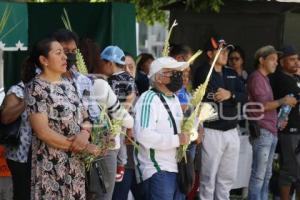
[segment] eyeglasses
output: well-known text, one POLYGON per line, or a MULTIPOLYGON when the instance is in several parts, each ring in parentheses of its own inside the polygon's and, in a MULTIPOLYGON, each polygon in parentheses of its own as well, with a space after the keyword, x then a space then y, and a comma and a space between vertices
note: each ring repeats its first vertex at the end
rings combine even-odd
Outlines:
POLYGON ((242 58, 238 57, 230 57, 229 60, 234 61, 238 61, 242 58))
POLYGON ((172 75, 172 71, 167 71, 169 72, 159 72, 161 73, 158 73, 164 77, 171 77, 172 75))
POLYGON ((181 71, 168 71, 164 72, 160 72, 159 74, 163 76, 164 77, 170 77, 174 75, 177 76, 181 76, 182 78, 183 72, 181 71))

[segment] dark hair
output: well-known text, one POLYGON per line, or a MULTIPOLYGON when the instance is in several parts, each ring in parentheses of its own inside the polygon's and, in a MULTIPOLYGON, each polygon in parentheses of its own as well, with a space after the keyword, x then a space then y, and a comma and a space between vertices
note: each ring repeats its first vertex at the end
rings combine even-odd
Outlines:
POLYGON ((84 38, 80 40, 79 44, 79 48, 83 56, 83 58, 85 62, 89 73, 95 73, 100 65, 100 60, 101 62, 100 55, 101 51, 99 46, 91 39, 87 38, 84 38))
POLYGON ((53 42, 57 42, 57 40, 53 38, 45 38, 36 43, 32 48, 29 55, 24 61, 22 65, 22 73, 21 78, 24 83, 28 83, 29 82, 35 77, 36 73, 36 68, 38 68, 41 70, 43 70, 42 64, 40 62, 39 57, 42 56, 48 57, 48 55, 51 49, 51 45, 53 42))
POLYGON ((61 43, 62 42, 69 42, 73 40, 75 41, 76 45, 78 45, 78 40, 79 42, 78 35, 76 33, 66 29, 60 29, 56 31, 52 34, 52 37, 56 39, 57 41, 61 43))
POLYGON ((137 61, 137 70, 142 70, 143 65, 149 60, 152 59, 150 60, 154 60, 154 58, 152 54, 146 53, 141 53, 138 57, 136 63, 137 61))
POLYGON ((192 49, 189 46, 181 44, 172 44, 170 45, 169 56, 174 57, 178 56, 179 55, 186 55, 190 53, 191 51, 192 53, 192 49))
MULTIPOLYGON (((117 63, 116 62, 105 59, 100 59, 108 63, 110 62, 113 63, 119 68, 123 69, 125 66, 125 65, 117 63)), ((120 60, 124 61, 125 61, 125 57, 122 57, 123 58, 120 60), (124 60, 123 59, 124 58, 124 60)))
POLYGON ((134 56, 128 52, 124 52, 125 56, 126 58, 126 56, 130 57, 134 60, 135 60, 134 56))
POLYGON ((124 69, 125 65, 119 64, 120 63, 115 63, 118 68, 124 69))
POLYGON ((244 63, 245 61, 245 53, 243 49, 239 46, 238 45, 234 45, 234 49, 232 49, 229 53, 229 55, 234 52, 240 53, 239 54, 241 57, 244 63))

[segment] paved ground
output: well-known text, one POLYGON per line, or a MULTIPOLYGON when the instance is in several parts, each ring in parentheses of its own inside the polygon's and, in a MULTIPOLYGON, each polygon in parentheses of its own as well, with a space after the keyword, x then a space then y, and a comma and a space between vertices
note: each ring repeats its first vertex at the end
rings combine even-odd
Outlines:
POLYGON ((13 191, 12 190, 12 182, 11 177, 0 177, 0 200, 12 200, 13 191))

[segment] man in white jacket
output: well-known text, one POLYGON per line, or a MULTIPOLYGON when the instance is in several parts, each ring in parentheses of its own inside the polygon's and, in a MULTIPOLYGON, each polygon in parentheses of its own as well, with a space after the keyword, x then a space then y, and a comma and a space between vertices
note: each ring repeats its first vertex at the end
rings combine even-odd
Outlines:
POLYGON ((140 147, 135 153, 135 160, 137 177, 139 182, 142 182, 142 190, 145 200, 174 200, 184 199, 184 195, 179 190, 176 179, 177 172, 176 149, 181 144, 187 144, 190 138, 185 134, 181 133, 180 129, 183 116, 179 101, 174 93, 182 87, 182 70, 189 65, 185 62, 178 62, 174 59, 170 57, 161 57, 152 62, 149 75, 151 84, 153 88, 142 94, 135 106, 135 124, 134 128, 135 138, 140 147), (168 105, 172 115, 170 115, 164 105, 163 100, 168 105), (177 134, 174 132, 177 128, 177 134))

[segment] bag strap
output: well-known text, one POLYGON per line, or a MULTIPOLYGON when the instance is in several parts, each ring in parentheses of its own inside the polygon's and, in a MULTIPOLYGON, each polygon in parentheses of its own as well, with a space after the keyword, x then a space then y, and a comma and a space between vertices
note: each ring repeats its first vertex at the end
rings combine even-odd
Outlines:
POLYGON ((21 83, 17 84, 16 86, 22 89, 22 90, 26 89, 21 85, 21 83))
POLYGON ((172 123, 174 131, 174 135, 178 134, 176 123, 172 113, 168 105, 161 92, 160 92, 155 88, 150 89, 155 92, 159 97, 168 113, 172 123))
MULTIPOLYGON (((5 99, 7 96, 7 95, 6 93, 3 99, 2 104, 0 106, 0 114, 1 112, 2 111, 4 107, 4 103, 5 99)), ((25 91, 25 87, 22 86, 21 83, 19 83, 14 86, 21 88, 24 93, 25 93, 24 89, 25 91)))

